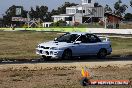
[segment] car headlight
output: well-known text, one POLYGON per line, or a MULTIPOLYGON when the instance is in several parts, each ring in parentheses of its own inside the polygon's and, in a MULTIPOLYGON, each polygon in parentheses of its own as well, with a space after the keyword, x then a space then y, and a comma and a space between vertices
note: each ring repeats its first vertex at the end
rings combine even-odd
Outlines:
POLYGON ((42 46, 38 45, 38 49, 39 48, 42 46))
POLYGON ((52 47, 49 49, 54 50, 59 50, 59 48, 57 47, 52 47))

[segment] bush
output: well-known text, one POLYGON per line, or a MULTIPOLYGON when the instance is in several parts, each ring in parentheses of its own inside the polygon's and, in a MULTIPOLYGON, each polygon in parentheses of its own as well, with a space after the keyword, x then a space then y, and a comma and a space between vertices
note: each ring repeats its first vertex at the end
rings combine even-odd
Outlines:
POLYGON ((67 22, 62 20, 60 20, 56 22, 51 24, 51 26, 58 27, 66 26, 67 24, 67 22))
POLYGON ((79 26, 81 24, 79 22, 75 22, 74 25, 75 26, 79 26))

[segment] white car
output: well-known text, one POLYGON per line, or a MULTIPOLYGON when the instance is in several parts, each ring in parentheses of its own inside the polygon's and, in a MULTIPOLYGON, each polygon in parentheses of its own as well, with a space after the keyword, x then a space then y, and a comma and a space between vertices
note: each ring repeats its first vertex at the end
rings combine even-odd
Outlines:
POLYGON ((40 55, 44 58, 43 59, 47 60, 51 58, 56 58, 69 59, 73 57, 77 57, 89 55, 95 55, 99 58, 104 58, 108 55, 111 54, 112 50, 111 43, 106 37, 106 40, 101 40, 100 38, 93 34, 87 33, 79 33, 81 32, 77 33, 76 32, 74 33, 67 33, 57 38, 56 37, 54 41, 45 42, 38 45, 38 48, 36 48, 36 54, 40 55))

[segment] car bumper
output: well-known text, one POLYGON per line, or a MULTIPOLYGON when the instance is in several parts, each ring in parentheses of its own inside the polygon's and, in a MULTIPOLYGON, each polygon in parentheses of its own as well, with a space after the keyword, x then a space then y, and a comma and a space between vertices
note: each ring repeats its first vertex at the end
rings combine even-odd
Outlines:
POLYGON ((37 48, 36 50, 36 54, 39 55, 53 58, 58 58, 62 57, 63 51, 64 50, 53 50, 45 49, 37 48))

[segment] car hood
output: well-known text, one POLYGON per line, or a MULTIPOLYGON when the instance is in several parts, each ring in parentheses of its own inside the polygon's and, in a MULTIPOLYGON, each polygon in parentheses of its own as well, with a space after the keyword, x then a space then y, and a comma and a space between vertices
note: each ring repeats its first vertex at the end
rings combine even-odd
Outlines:
POLYGON ((53 41, 49 41, 51 42, 46 42, 39 44, 40 46, 49 47, 64 47, 72 45, 72 43, 61 42, 53 41))

